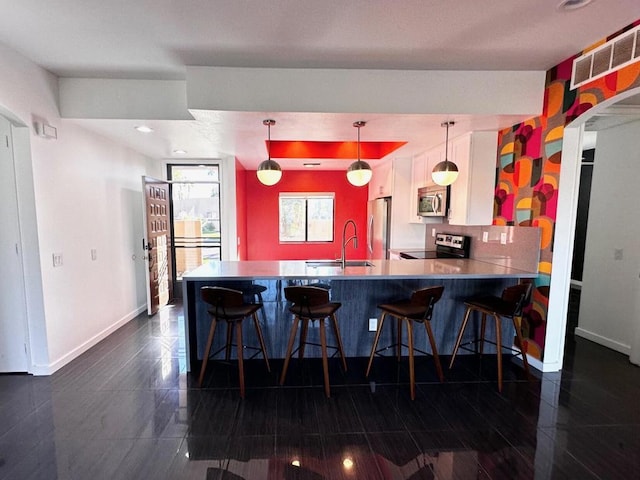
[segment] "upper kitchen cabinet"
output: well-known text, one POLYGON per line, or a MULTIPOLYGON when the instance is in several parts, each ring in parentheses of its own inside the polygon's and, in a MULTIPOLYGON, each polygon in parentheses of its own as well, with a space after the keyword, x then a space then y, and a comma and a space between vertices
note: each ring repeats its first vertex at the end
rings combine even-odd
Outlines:
POLYGON ((451 141, 450 159, 458 165, 459 175, 456 181, 450 186, 450 195, 449 224, 456 225, 491 225, 493 221, 493 212, 497 151, 497 132, 471 132, 451 141))
POLYGON ((389 160, 384 160, 372 166, 372 176, 368 188, 368 199, 371 200, 378 198, 393 196, 393 175, 394 175, 392 162, 389 160))

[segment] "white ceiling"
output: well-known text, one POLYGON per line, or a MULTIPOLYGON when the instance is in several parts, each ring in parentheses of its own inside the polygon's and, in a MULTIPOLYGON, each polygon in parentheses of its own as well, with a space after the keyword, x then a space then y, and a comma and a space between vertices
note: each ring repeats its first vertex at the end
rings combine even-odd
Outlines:
MULTIPOLYGON (((0 42, 14 49, 60 77, 185 79, 185 66, 204 66, 451 70, 546 70, 640 17, 640 0, 595 0, 586 7, 569 12, 556 9, 559 0, 325 0, 273 0, 266 2, 255 0, 0 0, 0 42)), ((152 139, 133 132, 131 120, 82 120, 82 124, 156 158, 164 155, 177 147, 188 151, 187 157, 202 158, 236 154, 250 166, 260 160, 254 153, 265 145, 264 112, 221 115, 216 122, 197 121, 189 122, 157 121, 152 139), (258 149, 245 147, 244 142, 262 140, 258 149)), ((428 131, 441 141, 440 116, 404 116, 392 119, 410 144, 428 131)), ((312 125, 326 129, 328 139, 355 138, 354 115, 315 114, 312 125)), ((511 119, 487 119, 459 116, 460 127, 501 123, 511 119)), ((395 138, 376 138, 379 132, 362 130, 362 140, 391 140, 395 138)), ((270 112, 275 118, 277 113, 286 118, 287 112, 270 112)), ((275 126, 271 137, 277 139, 279 134, 275 126)))

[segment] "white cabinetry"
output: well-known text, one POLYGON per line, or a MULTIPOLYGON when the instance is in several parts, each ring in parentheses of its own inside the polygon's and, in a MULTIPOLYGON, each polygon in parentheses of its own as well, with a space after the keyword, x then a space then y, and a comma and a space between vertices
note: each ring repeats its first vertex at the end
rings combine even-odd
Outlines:
POLYGON ((380 163, 372 167, 372 177, 368 187, 368 199, 371 200, 384 197, 392 196, 393 192, 394 173, 391 160, 385 160, 380 163))
POLYGON ((449 224, 456 225, 491 225, 493 220, 493 207, 497 154, 497 132, 472 132, 450 141, 450 160, 455 162, 459 170, 459 175, 456 181, 450 186, 450 195, 449 224))

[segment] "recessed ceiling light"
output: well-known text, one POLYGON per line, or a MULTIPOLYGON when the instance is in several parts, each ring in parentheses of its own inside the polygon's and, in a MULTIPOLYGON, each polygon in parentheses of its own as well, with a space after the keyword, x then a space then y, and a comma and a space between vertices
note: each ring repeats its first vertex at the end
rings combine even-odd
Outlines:
POLYGON ((186 154, 187 152, 186 150, 180 149, 177 149, 173 150, 173 153, 176 154, 183 155, 181 154, 186 154))
POLYGON ((303 166, 307 168, 312 168, 318 166, 322 165, 321 164, 320 162, 309 162, 307 163, 303 163, 303 166))
POLYGON ((150 127, 145 125, 141 125, 133 127, 139 132, 144 133, 149 133, 153 132, 153 128, 150 127))
POLYGON ((557 7, 558 10, 569 11, 578 9, 586 6, 594 0, 561 0, 557 7))

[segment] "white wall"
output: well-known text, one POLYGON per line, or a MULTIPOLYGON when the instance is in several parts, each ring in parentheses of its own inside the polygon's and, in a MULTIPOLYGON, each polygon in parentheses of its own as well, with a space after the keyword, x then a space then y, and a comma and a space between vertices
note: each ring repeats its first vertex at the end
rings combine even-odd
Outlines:
POLYGON ((60 118, 57 105, 57 78, 10 49, 0 46, 0 64, 4 67, 0 79, 0 109, 18 124, 27 125, 16 134, 22 141, 16 155, 20 217, 22 227, 28 229, 23 244, 29 295, 28 301, 32 372, 42 374, 51 373, 93 345, 141 311, 146 301, 142 261, 141 176, 146 173, 149 159, 60 118), (37 137, 32 124, 43 120, 57 128, 57 141, 37 137), (63 266, 54 268, 52 262, 53 252, 63 254, 63 266), (97 260, 92 262, 90 252, 93 247, 97 250, 97 260))
POLYGON ((640 122, 633 122, 615 128, 599 131, 596 149, 585 251, 585 260, 580 309, 579 324, 576 330, 577 334, 629 355, 637 323, 636 301, 639 294, 640 250, 639 246, 640 230, 640 219, 637 202, 634 198, 640 176, 640 153, 637 147, 637 140, 640 133, 640 122))

